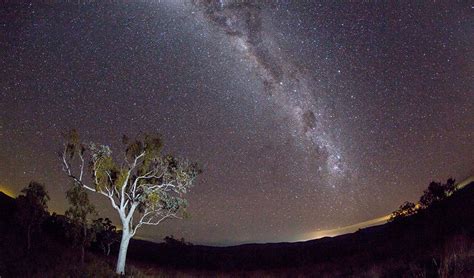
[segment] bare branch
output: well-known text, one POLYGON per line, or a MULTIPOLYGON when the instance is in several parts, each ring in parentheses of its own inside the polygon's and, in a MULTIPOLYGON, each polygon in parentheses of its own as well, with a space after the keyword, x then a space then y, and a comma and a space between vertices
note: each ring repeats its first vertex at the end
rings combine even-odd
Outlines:
POLYGON ((142 216, 137 224, 134 228, 132 234, 132 236, 134 236, 140 226, 145 225, 151 225, 155 226, 158 225, 165 220, 171 217, 177 218, 181 218, 177 216, 176 213, 173 213, 169 211, 164 215, 160 218, 155 220, 155 217, 159 215, 158 214, 157 211, 145 211, 145 212, 142 216), (156 213, 147 220, 144 219, 151 214, 154 213, 156 213))
POLYGON ((81 161, 80 172, 79 178, 82 182, 83 177, 84 169, 85 162, 82 154, 81 152, 79 155, 81 161))
POLYGON ((145 151, 142 152, 142 153, 135 157, 133 164, 130 167, 129 171, 127 172, 127 176, 122 186, 121 191, 121 208, 125 208, 124 207, 125 191, 132 171, 133 170, 137 167, 138 162, 141 158, 145 156, 145 151))

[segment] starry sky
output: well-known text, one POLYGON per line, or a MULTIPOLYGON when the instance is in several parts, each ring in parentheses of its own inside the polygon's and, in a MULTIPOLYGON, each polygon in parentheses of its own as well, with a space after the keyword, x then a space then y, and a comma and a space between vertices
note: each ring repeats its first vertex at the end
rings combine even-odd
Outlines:
MULTIPOLYGON (((56 154, 61 148, 61 133, 72 128, 78 129, 84 140, 108 144, 119 154, 122 134, 133 136, 142 132, 159 132, 165 141, 165 152, 197 161, 204 171, 189 196, 190 219, 169 221, 160 226, 140 229, 139 237, 158 241, 170 234, 198 244, 226 245, 254 242, 295 241, 314 231, 331 230, 378 218, 394 210, 405 200, 416 201, 431 180, 461 179, 474 174, 474 40, 472 7, 466 2, 424 3, 319 3, 314 1, 168 1, 70 1, 16 4, 7 0, 0 9, 0 188, 16 194, 32 179, 44 183, 51 197, 50 210, 63 213, 67 205, 65 195, 68 185, 56 154)), ((100 196, 90 195, 101 215, 118 220, 108 201, 100 196)))

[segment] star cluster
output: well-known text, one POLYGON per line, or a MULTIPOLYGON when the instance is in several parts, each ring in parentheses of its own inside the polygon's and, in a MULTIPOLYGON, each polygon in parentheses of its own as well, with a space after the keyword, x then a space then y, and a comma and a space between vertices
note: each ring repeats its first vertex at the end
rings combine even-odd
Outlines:
MULTIPOLYGON (((0 186, 17 193, 32 179, 45 183, 51 196, 50 209, 62 213, 66 209, 65 191, 68 186, 56 154, 61 145, 61 132, 76 127, 85 140, 109 144, 119 154, 121 134, 132 136, 146 131, 162 133, 166 151, 200 162, 204 171, 189 197, 191 218, 183 221, 170 221, 160 226, 143 229, 138 236, 157 241, 170 234, 197 243, 221 245, 255 242, 290 241, 317 230, 334 229, 377 218, 392 211, 405 200, 415 200, 431 180, 444 180, 451 176, 462 179, 474 173, 474 103, 472 9, 467 3, 353 3, 317 3, 312 1, 212 1, 196 0, 92 3, 6 4, 0 9, 0 50, 0 186)), ((112 210, 100 196, 91 196, 100 212, 117 221, 112 210)))

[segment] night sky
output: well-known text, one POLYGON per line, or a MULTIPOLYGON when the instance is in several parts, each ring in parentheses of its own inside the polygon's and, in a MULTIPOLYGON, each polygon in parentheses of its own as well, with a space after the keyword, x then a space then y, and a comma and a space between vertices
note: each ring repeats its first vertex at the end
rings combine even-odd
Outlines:
MULTIPOLYGON (((473 9, 468 2, 448 1, 426 4, 403 2, 403 7, 383 1, 370 4, 319 4, 313 1, 220 1, 179 2, 170 1, 107 1, 103 4, 80 1, 14 5, 12 1, 2 2, 0 13, 0 189, 16 194, 32 180, 45 183, 51 198, 49 209, 62 214, 66 207, 65 192, 69 185, 56 154, 61 148, 61 132, 77 127, 84 140, 111 144, 116 155, 120 155, 122 134, 134 136, 142 132, 159 132, 165 141, 165 151, 199 162, 204 171, 189 196, 190 219, 169 221, 160 226, 141 229, 139 237, 158 241, 170 234, 194 243, 224 245, 251 242, 295 241, 314 231, 334 229, 383 216, 394 210, 405 200, 416 201, 431 180, 445 181, 449 176, 461 180, 474 174, 474 24, 473 9)), ((118 219, 105 197, 89 194, 102 215, 118 219)))

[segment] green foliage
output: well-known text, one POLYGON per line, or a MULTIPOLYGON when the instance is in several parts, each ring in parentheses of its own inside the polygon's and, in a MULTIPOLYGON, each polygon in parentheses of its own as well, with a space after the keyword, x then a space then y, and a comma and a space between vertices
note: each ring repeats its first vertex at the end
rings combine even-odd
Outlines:
MULTIPOLYGON (((117 166, 113 159, 111 150, 108 146, 104 145, 97 145, 92 143, 88 146, 92 156, 91 167, 92 175, 95 181, 95 189, 100 191, 113 186, 116 185, 115 180, 119 171, 117 166)), ((118 185, 122 187, 122 184, 118 185)))
MULTIPOLYGON (((138 162, 136 174, 130 177, 129 184, 133 184, 137 178, 139 179, 137 183, 138 187, 136 192, 139 197, 135 200, 139 202, 139 211, 142 212, 146 209, 151 210, 166 210, 173 213, 184 213, 187 202, 181 196, 186 193, 192 185, 197 175, 201 172, 196 163, 189 163, 188 161, 180 160, 171 155, 161 155, 161 151, 163 146, 162 140, 156 135, 145 135, 143 140, 136 139, 127 145, 126 150, 126 156, 130 163, 138 156, 143 154, 143 159, 138 162)), ((129 142, 127 137, 123 142, 129 142)))
POLYGON ((114 184, 118 190, 121 190, 124 185, 124 184, 128 183, 128 171, 125 169, 114 173, 117 177, 114 182, 114 184))
POLYGON ((66 146, 65 155, 70 158, 68 159, 72 159, 77 155, 83 155, 86 150, 86 149, 85 145, 81 144, 80 139, 79 133, 76 129, 72 129, 67 133, 63 134, 63 136, 66 142, 66 146))
POLYGON ((142 165, 144 170, 148 170, 153 164, 154 161, 160 156, 163 145, 161 138, 157 135, 150 135, 146 134, 143 142, 145 155, 144 160, 142 165))
MULTIPOLYGON (((194 184, 195 179, 201 172, 196 163, 178 159, 171 155, 161 155, 163 144, 161 139, 158 135, 148 134, 134 140, 124 136, 121 141, 126 145, 123 163, 117 163, 109 146, 92 143, 87 145, 81 144, 76 131, 71 131, 66 138, 65 150, 62 156, 63 169, 74 182, 74 188, 66 194, 72 205, 67 214, 83 226, 83 238, 86 238, 86 215, 94 210, 89 205, 87 196, 78 190, 87 189, 105 195, 110 201, 119 214, 124 230, 123 236, 129 237, 135 235, 137 229, 143 225, 157 225, 166 218, 186 215, 187 201, 182 197, 194 184), (88 165, 91 179, 86 181, 84 177, 84 165, 88 165), (79 176, 74 171, 73 163, 79 161, 79 176), (137 213, 142 215, 134 218, 133 214, 137 213), (79 159, 73 159, 78 153, 79 159)), ((117 273, 123 273, 124 257, 122 253, 119 257, 117 273)), ((86 240, 82 239, 82 247, 86 240)))
MULTIPOLYGON (((76 130, 73 130, 66 135, 66 152, 71 159, 78 153, 85 159, 84 155, 85 151, 90 151, 90 169, 94 183, 93 189, 102 192, 106 191, 116 193, 122 190, 122 186, 126 186, 125 192, 129 198, 133 195, 137 197, 129 203, 139 202, 139 208, 158 209, 164 209, 176 212, 186 207, 186 202, 181 196, 191 188, 195 179, 201 172, 196 163, 191 163, 185 160, 180 160, 171 155, 161 155, 163 143, 159 135, 146 134, 140 139, 131 140, 125 136, 121 140, 126 145, 125 152, 126 163, 119 167, 112 156, 112 152, 109 146, 92 143, 85 145, 80 143, 80 138, 76 130), (137 184, 133 189, 131 184, 137 184)), ((115 198, 122 198, 116 194, 115 198)))
POLYGON ((147 200, 152 206, 156 206, 161 200, 160 195, 156 192, 152 192, 146 197, 148 197, 147 200))
POLYGON ((66 210, 65 215, 70 219, 71 223, 67 232, 68 237, 73 241, 74 245, 81 247, 82 251, 81 257, 81 261, 84 262, 84 248, 88 247, 95 238, 95 231, 92 226, 88 222, 88 217, 95 214, 95 208, 90 202, 87 193, 83 187, 74 184, 66 193, 66 196, 71 206, 66 210))
POLYGON ((80 186, 75 185, 69 189, 66 193, 66 197, 71 205, 65 213, 71 220, 76 221, 83 223, 87 222, 87 217, 90 215, 95 213, 95 207, 90 203, 87 192, 80 186))

